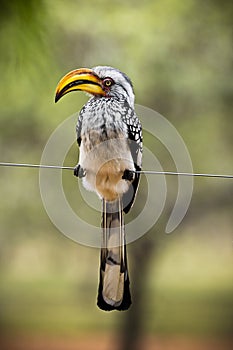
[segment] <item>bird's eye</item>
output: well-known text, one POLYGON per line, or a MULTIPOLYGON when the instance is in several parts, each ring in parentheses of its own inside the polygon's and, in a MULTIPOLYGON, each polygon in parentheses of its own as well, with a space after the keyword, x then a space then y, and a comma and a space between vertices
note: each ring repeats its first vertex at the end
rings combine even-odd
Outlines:
POLYGON ((103 84, 105 87, 109 87, 113 85, 114 81, 110 78, 106 78, 103 80, 103 84))

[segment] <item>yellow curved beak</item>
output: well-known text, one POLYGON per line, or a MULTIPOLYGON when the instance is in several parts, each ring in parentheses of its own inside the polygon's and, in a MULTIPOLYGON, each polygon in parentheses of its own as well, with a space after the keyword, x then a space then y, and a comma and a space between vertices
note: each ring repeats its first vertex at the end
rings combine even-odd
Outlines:
POLYGON ((56 102, 63 96, 68 93, 72 91, 76 91, 81 90, 94 95, 100 95, 104 96, 105 94, 104 90, 102 88, 101 84, 101 80, 91 69, 85 68, 79 68, 81 69, 76 69, 66 74, 59 82, 56 88, 55 102, 56 102))

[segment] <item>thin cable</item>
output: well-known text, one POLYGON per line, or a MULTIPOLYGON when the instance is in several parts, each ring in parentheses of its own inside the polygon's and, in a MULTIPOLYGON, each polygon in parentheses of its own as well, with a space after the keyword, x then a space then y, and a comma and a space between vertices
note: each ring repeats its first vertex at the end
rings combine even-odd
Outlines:
POLYGON ((65 166, 51 165, 34 164, 22 163, 16 163, 0 162, 0 166, 11 167, 21 167, 36 168, 40 168, 57 169, 74 170, 74 167, 65 166))
MULTIPOLYGON (((147 175, 167 175, 184 176, 201 177, 222 178, 229 179, 233 179, 233 175, 223 174, 200 173, 177 172, 165 171, 144 170, 140 171, 135 171, 135 173, 138 173, 147 175)), ((18 163, 0 162, 0 166, 7 167, 19 167, 38 168, 53 169, 74 170, 74 167, 66 166, 50 165, 36 164, 22 163, 18 163)))
POLYGON ((135 171, 135 173, 146 174, 144 175, 149 174, 166 175, 177 175, 184 176, 201 177, 213 177, 218 178, 233 179, 233 175, 223 174, 218 174, 200 173, 195 173, 179 172, 161 171, 156 171, 148 170, 150 171, 144 170, 146 171, 135 171))

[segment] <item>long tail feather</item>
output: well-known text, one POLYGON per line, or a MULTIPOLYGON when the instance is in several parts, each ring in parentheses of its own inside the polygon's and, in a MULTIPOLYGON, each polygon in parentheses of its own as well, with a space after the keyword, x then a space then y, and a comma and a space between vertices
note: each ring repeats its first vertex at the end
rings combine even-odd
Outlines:
POLYGON ((127 310, 131 303, 131 297, 129 287, 129 279, 127 265, 126 247, 125 243, 124 222, 121 199, 117 199, 116 201, 110 202, 103 200, 102 229, 103 229, 102 244, 100 260, 100 277, 97 304, 100 309, 107 311, 114 310, 127 310))

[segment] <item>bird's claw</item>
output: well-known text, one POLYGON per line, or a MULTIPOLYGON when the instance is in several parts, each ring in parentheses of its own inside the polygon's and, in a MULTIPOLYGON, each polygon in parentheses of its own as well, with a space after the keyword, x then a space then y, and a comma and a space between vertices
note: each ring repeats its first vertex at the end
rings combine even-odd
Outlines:
POLYGON ((85 177, 86 173, 84 169, 79 165, 81 164, 78 164, 74 169, 74 176, 81 178, 85 177))
POLYGON ((126 168, 122 176, 122 179, 126 180, 131 181, 134 179, 134 171, 127 169, 126 168))

